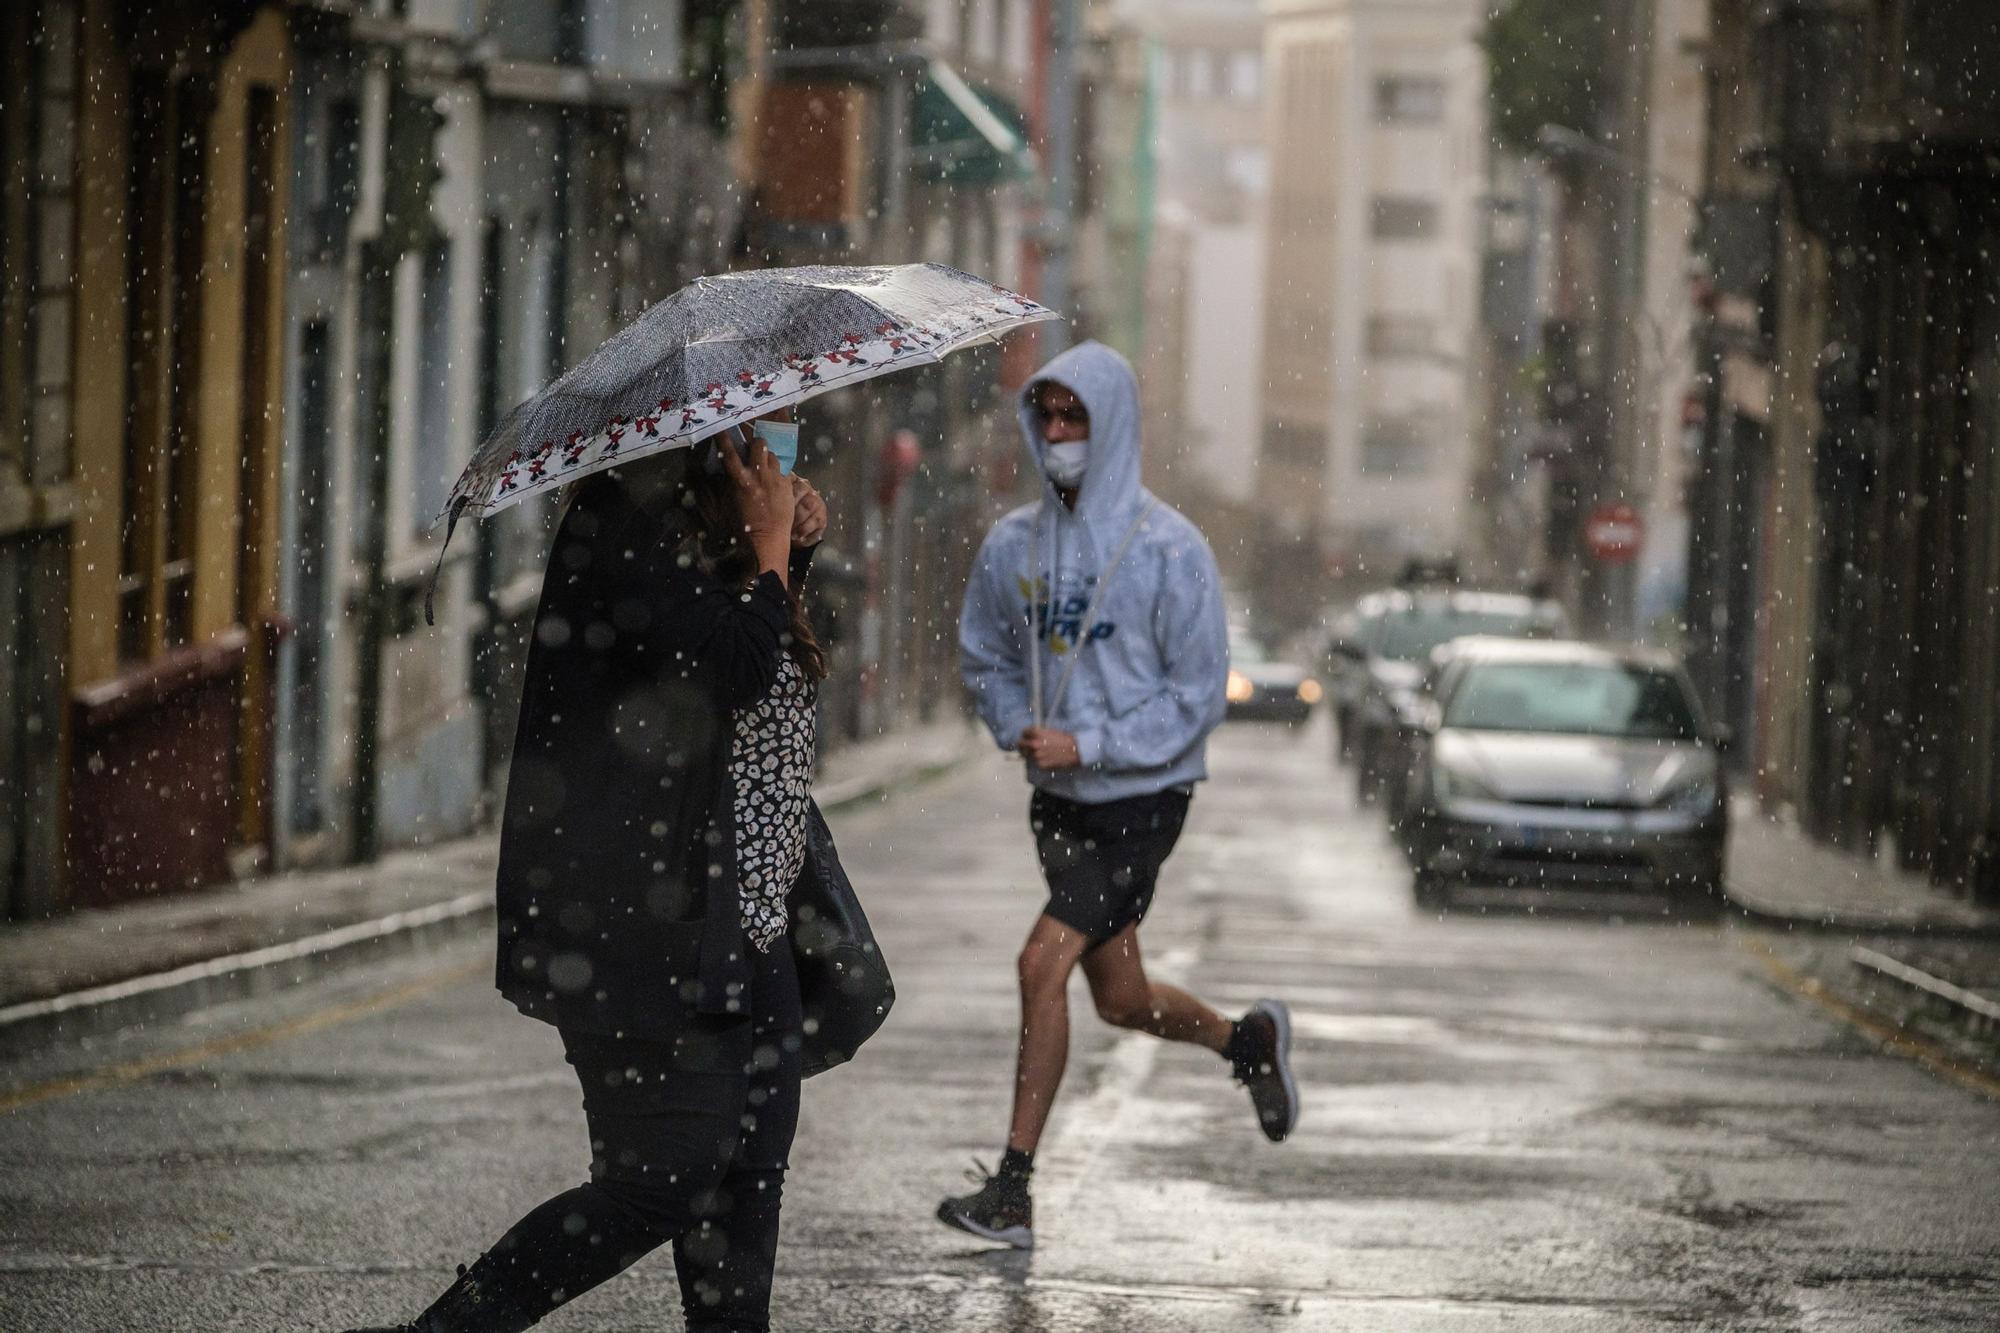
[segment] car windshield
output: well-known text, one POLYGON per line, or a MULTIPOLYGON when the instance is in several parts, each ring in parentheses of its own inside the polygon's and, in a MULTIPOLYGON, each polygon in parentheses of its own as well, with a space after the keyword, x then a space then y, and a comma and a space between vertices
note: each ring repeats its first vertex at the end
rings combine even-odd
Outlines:
POLYGON ((1230 640, 1230 660, 1233 665, 1253 665, 1269 661, 1269 653, 1260 642, 1247 636, 1233 635, 1230 640))
POLYGON ((1445 726, 1465 729, 1580 734, 1638 739, 1694 740, 1699 733, 1694 713, 1678 677, 1666 671, 1612 663, 1514 663, 1471 664, 1451 692, 1442 717, 1445 726))
POLYGON ((1403 611, 1384 618, 1378 655, 1392 660, 1421 661, 1437 646, 1461 636, 1480 634, 1524 636, 1533 632, 1547 632, 1550 626, 1546 620, 1532 611, 1475 611, 1448 607, 1422 608, 1403 611))

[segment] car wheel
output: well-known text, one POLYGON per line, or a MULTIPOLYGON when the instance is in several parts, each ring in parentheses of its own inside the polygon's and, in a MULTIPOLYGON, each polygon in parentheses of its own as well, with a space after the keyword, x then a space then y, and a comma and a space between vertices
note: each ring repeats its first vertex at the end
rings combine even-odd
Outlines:
POLYGON ((1413 899, 1417 908, 1424 911, 1440 911, 1448 905, 1449 891, 1447 882, 1443 876, 1434 871, 1418 868, 1413 875, 1413 899))

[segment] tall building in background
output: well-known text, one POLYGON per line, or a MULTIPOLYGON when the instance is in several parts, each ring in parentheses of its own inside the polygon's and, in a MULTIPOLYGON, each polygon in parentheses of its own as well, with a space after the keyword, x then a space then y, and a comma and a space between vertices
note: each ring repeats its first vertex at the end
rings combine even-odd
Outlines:
POLYGON ((1152 333, 1142 368, 1147 384, 1148 470, 1154 484, 1208 529, 1226 568, 1247 563, 1242 546, 1251 525, 1230 518, 1245 515, 1252 500, 1264 377, 1262 362, 1266 206, 1271 179, 1265 141, 1263 19, 1256 0, 1157 0, 1131 7, 1149 48, 1157 157, 1153 221, 1158 244, 1151 253, 1152 333))
POLYGON ((1406 554, 1452 549, 1460 539, 1469 484, 1473 349, 1486 151, 1483 59, 1476 43, 1486 7, 1478 0, 1269 0, 1265 7, 1271 147, 1270 221, 1265 266, 1264 373, 1258 486, 1269 551, 1258 567, 1289 571, 1262 593, 1268 613, 1283 621, 1308 618, 1318 606, 1284 604, 1319 594, 1293 576, 1306 556, 1340 567, 1385 567, 1406 554))

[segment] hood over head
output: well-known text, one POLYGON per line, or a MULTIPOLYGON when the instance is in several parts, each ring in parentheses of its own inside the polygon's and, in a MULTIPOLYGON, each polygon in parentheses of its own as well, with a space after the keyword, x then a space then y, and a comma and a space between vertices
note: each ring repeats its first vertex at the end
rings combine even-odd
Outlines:
POLYGON ((1108 517, 1130 509, 1140 498, 1141 421, 1137 380, 1132 367, 1120 353, 1098 341, 1087 341, 1062 352, 1034 374, 1022 391, 1018 416, 1036 475, 1041 478, 1046 499, 1061 503, 1044 470, 1045 441, 1033 410, 1036 387, 1047 382, 1068 388, 1084 404, 1090 418, 1088 463, 1076 510, 1085 519, 1108 517))

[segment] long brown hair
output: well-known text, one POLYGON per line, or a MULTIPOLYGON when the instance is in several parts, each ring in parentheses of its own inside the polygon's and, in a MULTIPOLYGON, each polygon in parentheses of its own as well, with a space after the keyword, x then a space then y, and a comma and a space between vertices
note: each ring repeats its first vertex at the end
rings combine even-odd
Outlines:
MULTIPOLYGON (((680 547, 706 573, 730 585, 748 584, 759 573, 759 565, 747 534, 729 473, 706 465, 717 445, 704 442, 682 452, 675 460, 681 472, 674 488, 678 509, 686 518, 680 547)), ((790 623, 785 645, 788 653, 810 679, 823 680, 828 674, 828 659, 811 626, 800 589, 794 588, 789 599, 790 623)))

